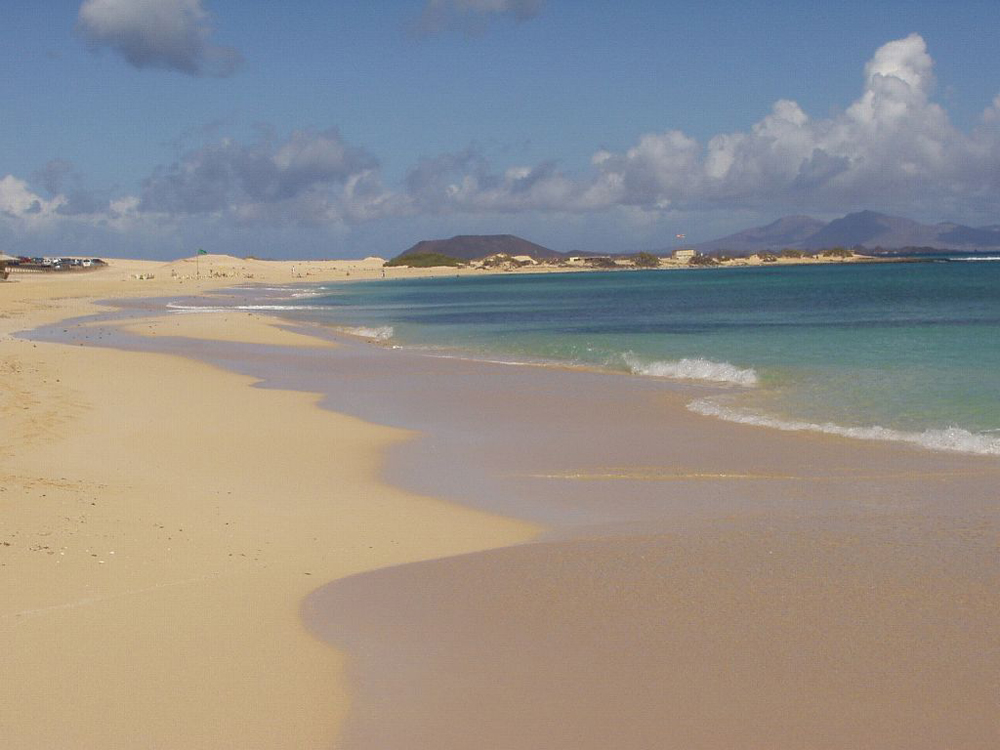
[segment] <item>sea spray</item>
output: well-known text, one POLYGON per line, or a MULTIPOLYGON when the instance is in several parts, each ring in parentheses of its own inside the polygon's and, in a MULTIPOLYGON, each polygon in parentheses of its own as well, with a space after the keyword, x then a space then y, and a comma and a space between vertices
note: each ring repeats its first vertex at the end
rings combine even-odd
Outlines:
POLYGON ((719 362, 701 358, 684 358, 672 361, 660 361, 644 362, 632 353, 627 353, 621 357, 625 364, 633 374, 654 377, 703 381, 751 387, 756 386, 759 381, 756 371, 751 368, 741 368, 727 362, 719 362))
POLYGON ((379 326, 375 327, 363 326, 354 326, 352 327, 338 327, 337 330, 346 334, 363 338, 380 341, 386 341, 392 338, 394 331, 393 326, 379 326))

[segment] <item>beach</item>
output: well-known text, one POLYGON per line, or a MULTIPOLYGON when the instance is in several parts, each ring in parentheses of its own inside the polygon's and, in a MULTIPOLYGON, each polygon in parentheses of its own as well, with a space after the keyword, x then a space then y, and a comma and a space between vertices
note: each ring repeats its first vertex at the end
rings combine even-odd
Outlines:
MULTIPOLYGON (((395 490, 377 479, 381 453, 409 435, 317 409, 314 395, 252 389, 252 380, 180 357, 30 343, 11 336, 11 332, 92 312, 94 299, 176 291, 159 271, 161 263, 112 264, 107 270, 74 276, 38 276, 3 285, 2 388, 2 585, 0 635, 7 657, 0 699, 0 740, 8 748, 86 747, 330 747, 349 701, 343 676, 343 656, 308 634, 298 616, 301 599, 323 581, 387 565, 507 544, 532 536, 534 527, 395 490), (139 280, 131 277, 145 272, 162 278, 139 280)), ((186 334, 278 343, 297 339, 247 314, 221 321, 205 315, 191 321, 205 327, 186 334)), ((202 279, 200 289, 223 285, 225 278, 202 279)))
POLYGON ((25 278, 1 287, 0 360, 4 375, 0 468, 3 475, 3 639, 14 656, 0 700, 0 737, 11 747, 501 747, 990 748, 998 742, 998 464, 994 457, 929 452, 918 448, 728 423, 689 412, 690 392, 622 374, 420 357, 241 310, 170 316, 146 298, 202 294, 234 285, 381 277, 375 262, 265 263, 210 258, 175 264, 122 264, 71 278, 25 278), (127 319, 50 324, 98 312, 97 299, 131 300, 127 319), (31 341, 12 334, 44 325, 51 333, 31 341))

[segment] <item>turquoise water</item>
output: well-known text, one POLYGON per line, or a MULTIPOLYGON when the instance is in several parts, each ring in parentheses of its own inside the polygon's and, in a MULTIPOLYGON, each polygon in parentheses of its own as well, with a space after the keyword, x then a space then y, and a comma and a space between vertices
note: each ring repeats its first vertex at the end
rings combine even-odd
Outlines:
POLYGON ((695 399, 691 409, 731 420, 761 423, 784 429, 815 429, 867 438, 914 441, 931 448, 1000 454, 1000 262, 957 262, 593 273, 449 278, 326 285, 297 298, 293 316, 322 320, 406 347, 420 347, 436 353, 521 362, 552 361, 623 370, 640 376, 692 380, 723 386, 723 392, 695 399))

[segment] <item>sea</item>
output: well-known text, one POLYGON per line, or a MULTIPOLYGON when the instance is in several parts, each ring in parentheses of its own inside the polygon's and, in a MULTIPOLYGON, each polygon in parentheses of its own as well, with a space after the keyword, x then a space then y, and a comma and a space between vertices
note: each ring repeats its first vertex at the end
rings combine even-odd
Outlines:
POLYGON ((692 389, 689 410, 716 418, 788 430, 832 433, 860 439, 911 443, 933 450, 1000 456, 1000 256, 957 256, 922 262, 733 268, 467 276, 327 284, 267 290, 268 297, 243 306, 279 313, 292 319, 324 323, 347 333, 434 356, 468 358, 528 366, 570 366, 618 371, 635 378, 651 378, 706 386, 692 389))

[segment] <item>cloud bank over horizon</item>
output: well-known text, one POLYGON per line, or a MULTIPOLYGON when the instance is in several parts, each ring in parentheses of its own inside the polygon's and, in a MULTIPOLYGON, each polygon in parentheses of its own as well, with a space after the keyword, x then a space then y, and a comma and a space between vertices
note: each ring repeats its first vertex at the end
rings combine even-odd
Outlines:
POLYGON ((889 194, 897 205, 950 205, 973 200, 985 211, 997 211, 1000 182, 1000 95, 982 114, 978 128, 967 134, 955 129, 943 108, 929 99, 933 86, 933 62, 919 34, 882 45, 865 67, 863 93, 845 111, 827 119, 812 120, 794 100, 778 100, 767 115, 748 131, 715 135, 704 145, 679 130, 642 134, 635 145, 623 152, 597 150, 591 160, 596 174, 575 180, 550 163, 492 173, 482 161, 458 154, 424 161, 414 170, 423 189, 416 195, 425 209, 444 211, 519 211, 534 206, 556 211, 591 211, 621 205, 659 212, 671 209, 754 208, 775 205, 818 211, 837 211, 846 206, 883 204, 889 194))
MULTIPOLYGON (((132 193, 108 197, 86 189, 70 162, 56 158, 29 180, 9 174, 0 181, 0 227, 7 237, 27 239, 75 231, 118 238, 109 245, 156 247, 160 237, 197 231, 230 238, 265 228, 309 228, 348 248, 352 231, 378 221, 411 221, 416 226, 467 226, 491 223, 504 232, 511 223, 609 216, 623 225, 647 230, 689 216, 738 212, 768 218, 791 212, 835 214, 863 207, 994 223, 1000 212, 1000 94, 968 133, 957 129, 933 98, 934 63, 920 34, 882 44, 864 67, 860 95, 841 111, 824 118, 811 118, 796 101, 780 99, 749 130, 716 134, 703 143, 675 128, 642 134, 625 150, 596 149, 584 174, 570 173, 555 158, 533 164, 496 165, 473 147, 418 158, 397 186, 386 186, 378 156, 359 145, 348 143, 337 130, 298 129, 283 140, 268 136, 246 144, 227 137, 210 141, 153 170, 132 193)), ((536 14, 541 3, 506 0, 433 0, 430 4, 487 13, 536 14)), ((195 37, 205 44, 205 21, 199 0, 172 0, 164 4, 200 30, 195 37)), ((200 53, 182 54, 184 34, 170 32, 157 43, 157 60, 198 61, 200 53)), ((124 23, 111 9, 135 5, 135 0, 87 0, 81 9, 124 23)))

